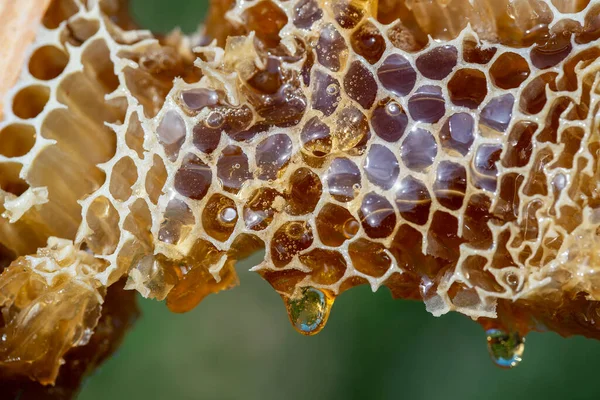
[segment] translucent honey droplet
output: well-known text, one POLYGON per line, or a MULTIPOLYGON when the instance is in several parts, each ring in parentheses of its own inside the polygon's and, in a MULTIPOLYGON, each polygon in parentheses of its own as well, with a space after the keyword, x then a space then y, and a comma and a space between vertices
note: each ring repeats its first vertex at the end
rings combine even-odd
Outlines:
POLYGON ((333 297, 321 290, 311 287, 306 287, 302 289, 300 297, 295 299, 286 297, 284 299, 290 320, 294 328, 300 333, 304 335, 313 335, 318 333, 322 330, 326 323, 334 300, 333 297))
POLYGON ((498 329, 490 329, 486 331, 488 350, 493 362, 500 367, 505 368, 512 368, 516 366, 522 361, 522 357, 524 350, 524 345, 525 339, 520 336, 518 332, 508 332, 498 329))

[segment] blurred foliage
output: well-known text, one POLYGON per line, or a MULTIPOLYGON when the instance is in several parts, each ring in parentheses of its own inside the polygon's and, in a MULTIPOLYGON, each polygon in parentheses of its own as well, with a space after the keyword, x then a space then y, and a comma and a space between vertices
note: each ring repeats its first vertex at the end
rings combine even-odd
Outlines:
MULTIPOLYGON (((528 335, 523 361, 515 370, 501 370, 489 360, 484 333, 480 326, 461 315, 452 313, 437 319, 428 314, 421 303, 393 300, 385 288, 374 294, 365 286, 346 292, 337 300, 326 328, 315 337, 305 337, 295 332, 289 323, 282 300, 257 274, 245 272, 259 260, 255 257, 239 265, 241 286, 230 291, 210 296, 192 312, 181 315, 170 313, 163 303, 140 299, 143 315, 117 354, 88 380, 80 396, 82 400, 105 400, 168 399, 172 400, 227 399, 267 400, 272 399, 458 399, 462 400, 599 399, 600 390, 595 381, 600 353, 600 343, 579 337, 564 339, 552 333, 528 335)), ((185 32, 193 31, 206 11, 206 2, 195 0, 133 0, 133 12, 143 26, 163 32, 180 23, 185 32)))

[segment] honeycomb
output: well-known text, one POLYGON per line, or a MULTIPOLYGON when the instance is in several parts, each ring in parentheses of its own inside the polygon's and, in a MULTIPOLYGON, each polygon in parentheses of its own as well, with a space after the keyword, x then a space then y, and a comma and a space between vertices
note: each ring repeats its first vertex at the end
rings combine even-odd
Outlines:
MULTIPOLYGON (((209 295, 237 285, 236 262, 263 248, 265 260, 254 268, 283 298, 293 324, 302 334, 315 334, 323 327, 336 297, 356 285, 387 286, 395 298, 422 300, 435 317, 454 310, 479 321, 488 331, 507 332, 522 354, 521 337, 531 330, 553 330, 564 336, 578 334, 600 339, 600 197, 598 184, 600 137, 595 118, 599 110, 600 0, 213 0, 206 23, 196 35, 173 34, 158 37, 134 27, 121 0, 56 0, 51 3, 27 52, 19 79, 5 95, 0 134, 0 301, 2 309, 0 368, 48 384, 55 383, 65 353, 90 342, 109 296, 123 296, 119 282, 149 298, 164 300, 173 312, 187 312, 209 295)), ((495 333, 493 345, 509 343, 495 333)))

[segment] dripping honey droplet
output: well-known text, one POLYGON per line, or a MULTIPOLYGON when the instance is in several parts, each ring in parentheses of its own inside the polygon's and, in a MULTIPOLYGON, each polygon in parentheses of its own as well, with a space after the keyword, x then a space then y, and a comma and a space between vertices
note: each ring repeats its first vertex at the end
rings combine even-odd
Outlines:
POLYGON ((517 366, 521 362, 525 346, 524 344, 525 340, 518 332, 509 332, 499 329, 490 329, 486 331, 488 351, 493 362, 500 367, 505 368, 512 368, 517 366))
POLYGON ((288 315, 293 326, 298 332, 304 335, 313 335, 318 333, 322 330, 326 323, 335 298, 329 293, 313 287, 303 287, 300 292, 300 296, 296 298, 292 297, 284 297, 288 315))

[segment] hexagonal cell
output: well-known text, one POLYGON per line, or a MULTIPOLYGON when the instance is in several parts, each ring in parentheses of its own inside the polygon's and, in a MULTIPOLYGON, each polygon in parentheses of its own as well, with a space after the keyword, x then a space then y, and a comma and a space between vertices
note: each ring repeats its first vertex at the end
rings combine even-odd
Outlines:
POLYGON ((332 203, 328 203, 323 206, 316 219, 316 228, 320 239, 323 244, 328 246, 337 247, 341 246, 345 241, 353 238, 358 232, 360 228, 359 223, 346 208, 332 203))
POLYGON ((371 22, 365 22, 358 27, 351 35, 351 44, 355 53, 364 57, 366 61, 372 64, 377 63, 383 54, 386 48, 385 41, 378 29, 371 22))
POLYGON ((373 144, 369 150, 363 166, 364 171, 369 181, 385 190, 391 189, 399 175, 400 169, 398 161, 395 155, 385 146, 377 144, 373 144))
POLYGON ((40 80, 50 80, 56 78, 63 72, 69 61, 69 55, 64 51, 53 45, 46 45, 35 50, 30 59, 28 67, 31 75, 40 80))
POLYGON ((404 96, 411 92, 415 85, 417 77, 417 74, 411 65, 409 60, 400 54, 393 54, 388 56, 378 69, 377 75, 384 88, 397 95, 404 96))
POLYGON ((334 72, 341 70, 345 65, 348 54, 348 48, 344 39, 332 24, 328 24, 321 28, 321 33, 316 47, 317 59, 320 64, 334 72))
POLYGON ((307 222, 291 221, 283 224, 275 233, 272 238, 270 247, 272 263, 277 267, 282 267, 286 265, 299 253, 311 246, 313 239, 312 229, 307 222))
POLYGON ((25 124, 10 124, 0 130, 0 155, 11 158, 23 156, 29 152, 35 144, 36 138, 36 132, 33 126, 25 124))
POLYGON ((222 185, 225 190, 233 193, 237 193, 245 181, 252 178, 252 175, 249 170, 248 158, 241 148, 237 146, 231 145, 224 148, 217 163, 217 175, 222 185))
POLYGON ((392 264, 392 260, 385 251, 385 247, 379 243, 375 243, 363 238, 361 238, 351 243, 348 248, 348 253, 352 261, 354 268, 358 271, 369 276, 376 278, 382 277, 388 271, 392 264))
POLYGON ((411 116, 415 121, 430 123, 434 123, 440 120, 444 116, 446 111, 444 98, 440 87, 427 85, 418 88, 408 101, 408 109, 411 116))
POLYGON ((408 117, 400 104, 390 99, 384 99, 378 103, 371 116, 371 124, 376 134, 384 140, 388 142, 396 142, 402 138, 408 124, 408 117))
POLYGON ((291 157, 293 148, 291 139, 285 134, 276 134, 268 137, 258 144, 255 151, 256 163, 258 170, 258 178, 264 180, 275 180, 282 174, 284 169, 287 165, 291 157))
POLYGON ((401 147, 401 155, 403 163, 412 170, 420 172, 425 171, 428 167, 432 165, 437 154, 437 144, 433 136, 429 131, 420 128, 416 128, 411 131, 405 139, 401 147))
POLYGON ((466 156, 470 150, 471 146, 474 141, 474 121, 472 115, 465 113, 457 113, 448 118, 440 131, 440 141, 443 149, 451 155, 457 157, 466 156))
POLYGON ((184 159, 181 167, 176 173, 174 181, 174 187, 181 195, 194 200, 200 200, 205 197, 212 182, 212 172, 209 166, 196 156, 192 154, 187 154, 184 159))
POLYGON ((392 234, 395 227, 397 218, 393 206, 386 198, 375 193, 371 192, 364 196, 359 212, 359 216, 365 233, 371 238, 385 238, 392 234))
POLYGON ((519 87, 528 77, 530 73, 529 63, 521 56, 515 53, 507 52, 499 56, 492 65, 489 71, 493 84, 502 89, 510 89, 519 87))
POLYGON ((269 0, 264 0, 249 8, 243 14, 247 27, 249 31, 255 31, 257 38, 261 40, 267 47, 274 47, 278 45, 280 40, 279 31, 289 22, 286 13, 276 4, 269 0))
POLYGON ((92 232, 85 240, 90 249, 96 254, 102 254, 106 255, 111 254, 116 250, 121 234, 119 223, 120 218, 118 213, 112 204, 106 197, 100 196, 93 200, 87 211, 86 222, 92 232))
POLYGON ((356 101, 358 103, 365 109, 369 109, 372 105, 376 97, 377 91, 377 84, 371 72, 359 61, 355 61, 351 65, 344 78, 344 88, 349 97, 356 101))
POLYGON ((331 285, 339 281, 344 276, 347 267, 345 259, 339 252, 330 250, 320 249, 315 249, 298 257, 302 263, 308 267, 311 271, 310 275, 313 282, 320 285, 331 285))
POLYGON ((459 164, 447 161, 443 161, 438 164, 436 174, 436 180, 433 187, 433 191, 435 196, 441 205, 451 210, 456 210, 461 209, 467 186, 467 174, 465 168, 459 164))
POLYGON ((361 174, 359 169, 354 162, 347 158, 336 158, 331 163, 327 172, 326 178, 329 192, 336 200, 343 202, 351 201, 357 194, 361 187, 361 174))
POLYGON ((448 83, 448 89, 451 101, 456 105, 465 107, 475 109, 483 102, 487 94, 487 84, 485 74, 479 70, 466 68, 456 71, 448 83))
POLYGON ((50 97, 50 90, 48 87, 40 85, 32 85, 22 89, 17 93, 13 99, 13 113, 18 117, 24 119, 32 119, 39 115, 44 109, 50 97))
POLYGON ((132 187, 138 178, 138 173, 136 165, 130 158, 125 156, 116 163, 111 172, 111 179, 109 189, 113 197, 118 200, 125 201, 131 197, 132 193, 132 187))
POLYGON ((458 55, 458 51, 454 46, 448 45, 436 47, 419 56, 416 61, 416 65, 421 74, 427 78, 435 80, 440 80, 449 75, 457 63, 458 55))
POLYGON ((267 228, 273 220, 277 212, 283 208, 275 203, 278 198, 283 202, 284 201, 282 196, 277 190, 270 188, 261 188, 254 191, 244 207, 243 214, 244 221, 247 228, 256 231, 262 230, 267 228))
POLYGON ((176 245, 184 241, 193 229, 196 222, 193 213, 187 204, 183 201, 179 199, 174 199, 169 201, 163 215, 158 235, 158 239, 165 243, 176 245))
POLYGON ((300 0, 295 4, 294 9, 294 15, 293 22, 296 27, 306 29, 310 29, 315 22, 321 19, 323 12, 316 0, 300 0))
POLYGON ((396 191, 396 197, 395 201, 396 207, 403 219, 419 225, 423 225, 428 221, 431 204, 431 197, 427 188, 421 181, 411 176, 408 176, 401 181, 396 191))
POLYGON ((295 215, 303 215, 311 213, 315 208, 320 199, 322 192, 322 184, 318 175, 308 168, 303 167, 296 170, 290 177, 288 190, 286 193, 287 204, 285 209, 288 214, 295 215))
POLYGON ((227 241, 234 231, 238 218, 237 208, 234 201, 227 197, 217 193, 212 195, 206 204, 202 211, 202 224, 207 234, 216 239, 222 242, 227 241))
POLYGON ((146 175, 145 188, 149 198, 153 204, 157 204, 159 196, 162 194, 162 190, 165 184, 167 177, 167 172, 163 161, 161 157, 155 154, 153 160, 153 165, 146 175))

